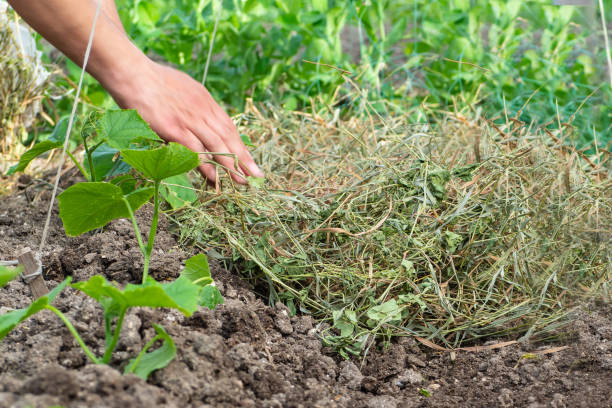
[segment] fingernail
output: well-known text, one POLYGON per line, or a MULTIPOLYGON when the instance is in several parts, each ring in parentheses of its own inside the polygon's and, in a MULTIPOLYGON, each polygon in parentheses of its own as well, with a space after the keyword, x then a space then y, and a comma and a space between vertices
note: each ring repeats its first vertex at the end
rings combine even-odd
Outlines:
POLYGON ((249 171, 251 174, 252 175, 256 177, 264 177, 264 174, 255 163, 250 163, 248 166, 249 171))

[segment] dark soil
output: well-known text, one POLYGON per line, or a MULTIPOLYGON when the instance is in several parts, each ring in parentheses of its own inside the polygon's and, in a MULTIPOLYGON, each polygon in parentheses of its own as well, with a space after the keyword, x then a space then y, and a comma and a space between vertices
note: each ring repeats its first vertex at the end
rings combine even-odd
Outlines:
MULTIPOLYGON (((602 304, 585 307, 580 317, 566 332, 573 333, 564 344, 520 344, 479 352, 457 352, 453 361, 451 354, 430 350, 409 337, 394 341, 387 349, 372 349, 366 360, 345 361, 330 349, 322 347, 315 324, 309 316, 290 317, 285 306, 267 307, 240 278, 215 267, 214 276, 226 302, 214 311, 202 310, 188 319, 172 311, 136 309, 127 318, 118 349, 110 367, 90 364, 63 324, 51 313, 43 312, 26 321, 0 343, 0 407, 45 407, 55 405, 74 407, 349 407, 612 407, 612 307, 602 304), (122 376, 122 367, 153 335, 152 323, 161 323, 173 337, 179 349, 177 358, 167 367, 154 373, 146 382, 132 375, 122 376), (543 350, 553 351, 547 354, 536 353, 543 350), (566 349, 550 349, 565 345, 566 349)), ((76 238, 65 238, 59 219, 55 217, 43 257, 46 279, 52 287, 69 274, 78 282, 98 273, 120 283, 139 282, 142 261, 130 223, 124 220, 115 221, 107 229, 76 238)), ((0 197, 0 259, 15 259, 25 246, 37 249, 49 196, 48 187, 29 183, 23 178, 21 189, 11 196, 0 197)), ((73 290, 66 290, 54 304, 69 316, 92 350, 100 353, 105 345, 101 311, 92 300, 73 290)), ((152 275, 159 280, 174 279, 187 256, 167 231, 168 223, 162 221, 152 264, 152 275)), ((14 281, 0 291, 0 313, 25 306, 31 301, 29 287, 20 281, 14 281)), ((151 210, 145 208, 138 216, 146 219, 151 210)))

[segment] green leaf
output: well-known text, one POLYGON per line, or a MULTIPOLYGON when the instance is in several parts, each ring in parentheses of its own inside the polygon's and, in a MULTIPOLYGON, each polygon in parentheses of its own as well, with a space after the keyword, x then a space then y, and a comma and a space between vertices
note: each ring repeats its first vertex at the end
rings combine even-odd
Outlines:
POLYGON ((354 329, 354 325, 346 321, 342 320, 340 320, 334 324, 334 327, 340 330, 340 336, 343 337, 349 337, 353 335, 354 329))
POLYGON ((429 186, 431 189, 434 196, 439 200, 443 200, 446 196, 446 185, 450 179, 450 172, 446 170, 436 170, 431 172, 430 172, 428 176, 429 186))
POLYGON ((32 160, 41 155, 53 149, 62 147, 62 143, 48 140, 36 144, 29 150, 24 153, 20 158, 19 162, 15 165, 10 167, 6 174, 10 175, 14 174, 18 172, 23 172, 32 160))
POLYGON ((24 321, 31 316, 42 310, 53 301, 53 300, 70 282, 71 278, 68 277, 51 291, 46 295, 41 297, 36 300, 27 308, 15 310, 0 316, 0 339, 4 338, 8 333, 20 323, 24 321))
POLYGON ((217 287, 213 283, 206 286, 201 289, 199 303, 202 306, 206 307, 212 311, 216 306, 224 303, 224 300, 220 292, 217 287))
POLYGON ((261 177, 247 176, 247 182, 248 182, 250 186, 257 188, 261 188, 264 186, 265 182, 265 178, 261 177))
POLYGON ((143 284, 129 284, 123 289, 118 288, 101 276, 93 276, 88 281, 76 283, 72 285, 75 289, 82 291, 102 304, 106 309, 121 310, 136 307, 169 308, 178 310, 186 316, 190 316, 197 310, 200 287, 183 276, 170 283, 162 284, 150 278, 143 284), (107 302, 109 298, 113 302, 107 302))
POLYGON ((2 287, 15 278, 20 274, 23 268, 21 266, 15 267, 13 268, 4 266, 0 266, 0 287, 2 287))
POLYGON ((478 166, 478 164, 470 164, 470 165, 454 168, 452 171, 452 175, 459 178, 464 181, 471 181, 473 172, 478 166))
POLYGON ((446 245, 446 247, 450 253, 454 253, 462 242, 463 242, 463 238, 462 236, 451 231, 445 231, 444 234, 444 241, 446 245))
POLYGON ((412 294, 408 293, 410 294, 398 295, 398 300, 400 304, 418 304, 421 309, 423 312, 426 308, 427 310, 427 305, 422 299, 420 295, 416 295, 412 294))
MULTIPOLYGON (((58 196, 60 215, 67 235, 76 236, 88 231, 104 226, 113 219, 129 217, 129 211, 123 200, 124 194, 120 187, 104 182, 92 182, 88 183, 79 183, 70 187, 58 196)), ((132 211, 136 210, 151 198, 154 192, 154 188, 144 188, 135 191, 125 196, 130 204, 132 211)))
POLYGON ((367 322, 372 327, 381 323, 390 323, 392 324, 401 321, 401 309, 394 298, 379 305, 371 308, 366 312, 366 316, 372 321, 367 322))
POLYGON ((312 5, 313 9, 319 12, 324 13, 328 11, 328 0, 312 0, 312 5))
POLYGON ((132 175, 128 174, 122 174, 108 181, 110 183, 117 186, 121 188, 121 189, 124 194, 128 194, 136 190, 137 180, 132 175))
POLYGON ((175 143, 170 143, 157 149, 145 150, 122 150, 121 153, 125 162, 129 164, 148 178, 158 181, 187 172, 200 164, 198 154, 179 144, 175 143))
POLYGON ((198 254, 188 259, 185 263, 185 267, 181 273, 181 276, 185 276, 187 278, 192 282, 197 284, 203 286, 207 285, 213 282, 213 279, 211 278, 210 269, 207 257, 205 254, 198 254))
POLYGON ((53 131, 47 140, 53 142, 57 142, 63 144, 65 140, 69 122, 69 117, 64 115, 57 123, 53 131))
MULTIPOLYGON (((103 180, 108 177, 114 176, 128 172, 131 167, 119 159, 120 158, 115 159, 115 155, 119 154, 119 151, 109 146, 105 142, 92 153, 92 160, 95 172, 96 180, 103 180)), ((89 161, 85 159, 84 164, 85 169, 91 174, 91 171, 89 167, 89 161)))
MULTIPOLYGON (((154 192, 154 187, 144 187, 126 194, 125 196, 130 205, 133 212, 135 211, 148 201, 153 196, 154 192)), ((121 218, 126 218, 125 216, 121 218)))
POLYGON ((403 261, 402 259, 401 265, 405 272, 407 276, 414 276, 416 273, 413 262, 405 259, 403 261))
POLYGON ((340 337, 344 338, 348 338, 352 337, 356 327, 358 323, 357 320, 355 311, 344 309, 340 309, 332 311, 333 321, 334 322, 333 326, 340 331, 340 337))
POLYGON ((198 196, 194 190, 193 186, 186 174, 182 174, 170 177, 164 180, 165 182, 161 189, 162 197, 170 204, 173 209, 181 208, 196 201, 198 196))
POLYGON ((254 148, 256 147, 252 142, 248 135, 244 134, 241 134, 240 136, 242 141, 247 147, 254 148))
POLYGON ((142 355, 142 352, 135 358, 131 360, 124 370, 124 374, 132 373, 146 381, 147 377, 154 371, 165 367, 176 357, 177 349, 172 339, 167 333, 162 326, 156 324, 152 324, 158 334, 154 338, 163 340, 163 343, 161 347, 149 353, 142 355))
POLYGON ((119 150, 127 149, 131 147, 136 143, 146 141, 161 141, 157 134, 151 130, 150 126, 140 117, 136 110, 109 110, 100 118, 97 141, 105 140, 109 146, 119 150))

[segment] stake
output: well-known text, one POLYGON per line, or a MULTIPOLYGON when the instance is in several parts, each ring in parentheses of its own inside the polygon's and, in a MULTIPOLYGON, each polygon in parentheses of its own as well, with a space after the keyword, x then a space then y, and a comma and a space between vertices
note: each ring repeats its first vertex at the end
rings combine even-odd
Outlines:
POLYGON ((27 284, 29 284, 33 298, 36 299, 47 294, 49 291, 43 278, 42 273, 42 264, 34 255, 30 248, 26 248, 22 254, 18 258, 19 262, 24 268, 23 276, 27 284))

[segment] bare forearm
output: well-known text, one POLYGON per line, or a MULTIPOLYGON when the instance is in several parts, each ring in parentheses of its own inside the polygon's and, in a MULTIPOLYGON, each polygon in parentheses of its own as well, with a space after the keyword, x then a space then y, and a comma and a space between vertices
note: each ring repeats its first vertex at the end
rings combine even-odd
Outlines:
MULTIPOLYGON (((106 88, 120 107, 136 109, 158 134, 167 141, 176 141, 198 152, 233 153, 239 160, 239 166, 231 176, 237 182, 246 183, 245 175, 263 176, 241 139, 231 119, 215 101, 203 86, 184 73, 158 64, 146 57, 128 38, 122 26, 113 0, 102 0, 102 11, 98 19, 87 70, 106 88)), ((39 33, 76 63, 82 65, 92 25, 99 0, 8 0, 14 9, 39 33)), ((210 181, 216 181, 216 169, 210 163, 200 165, 200 172, 210 181)), ((216 161, 228 168, 235 168, 235 161, 224 154, 213 156, 216 161)))
POLYGON ((114 24, 118 28, 125 33, 125 30, 119 16, 116 6, 115 0, 102 0, 102 11, 114 24))
MULTIPOLYGON (((10 4, 22 17, 29 24, 51 43, 77 64, 82 65, 87 44, 97 5, 97 0, 9 0, 10 4)), ((96 31, 87 70, 111 92, 118 82, 128 81, 133 74, 133 67, 138 66, 141 61, 146 58, 130 41, 123 30, 113 0, 103 0, 102 12, 99 17, 96 27, 96 31)))

